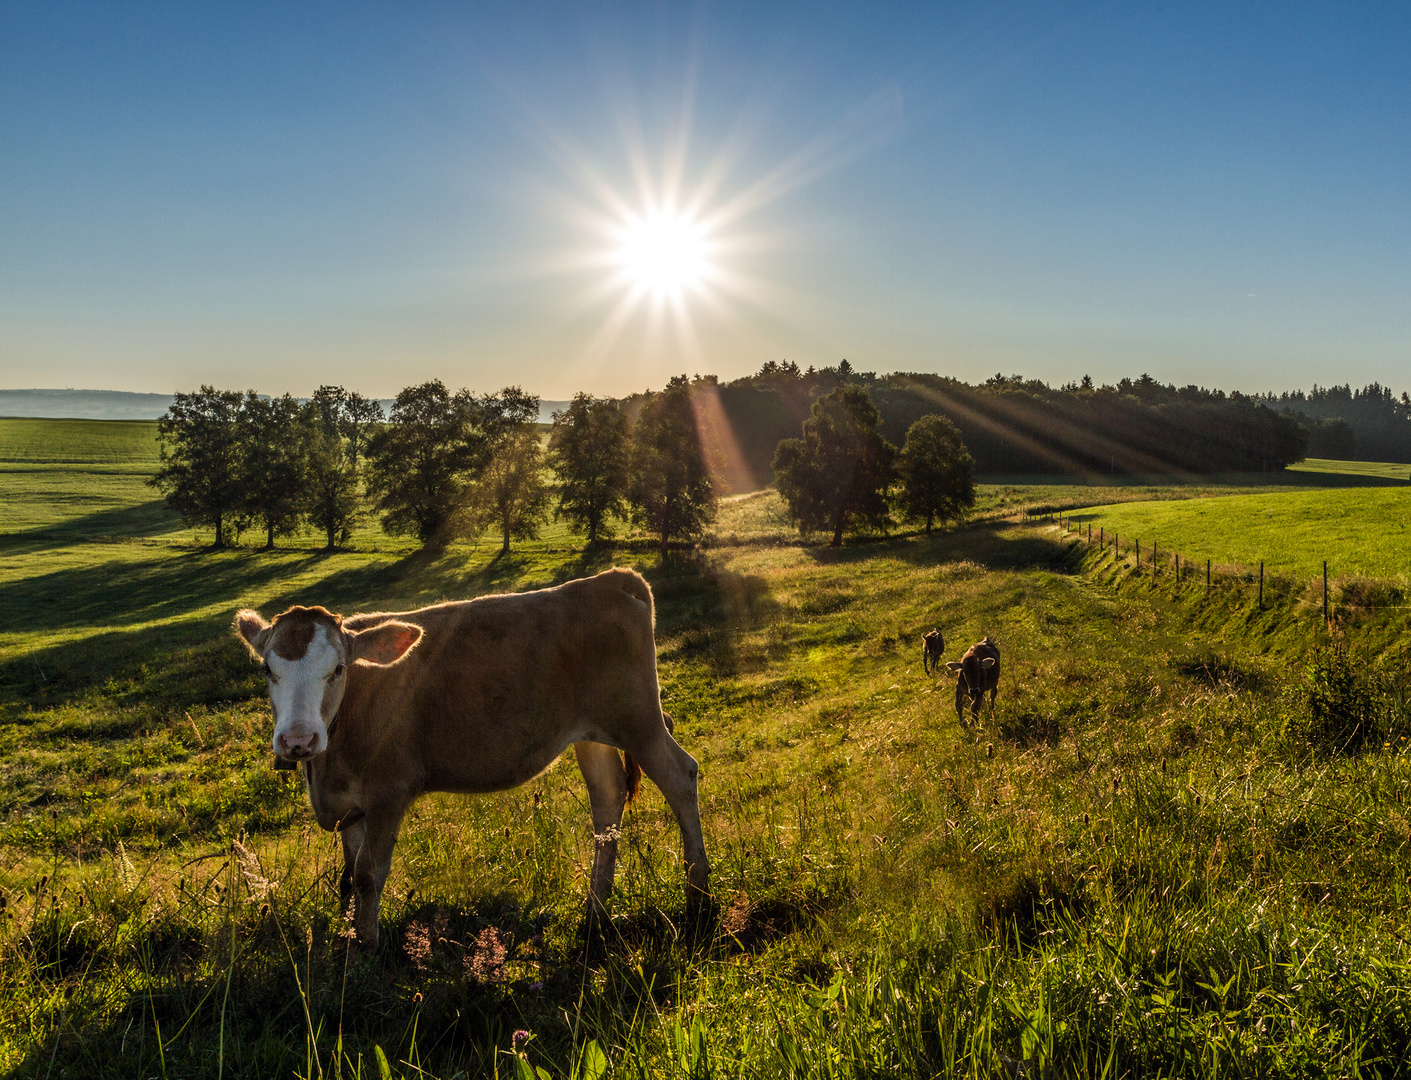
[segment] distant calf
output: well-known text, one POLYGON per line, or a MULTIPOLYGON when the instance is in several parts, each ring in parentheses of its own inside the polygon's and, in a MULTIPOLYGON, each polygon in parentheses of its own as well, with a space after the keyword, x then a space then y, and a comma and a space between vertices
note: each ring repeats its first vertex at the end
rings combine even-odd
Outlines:
POLYGON ((987 635, 982 641, 974 645, 967 651, 959 662, 948 662, 945 667, 958 675, 955 696, 955 705, 960 722, 965 723, 965 698, 969 698, 971 720, 978 723, 984 692, 989 691, 992 718, 1000 673, 1000 660, 998 647, 987 635))
POLYGON ((923 669, 929 674, 937 672, 941 666, 945 645, 942 633, 936 628, 922 636, 923 648, 923 669))

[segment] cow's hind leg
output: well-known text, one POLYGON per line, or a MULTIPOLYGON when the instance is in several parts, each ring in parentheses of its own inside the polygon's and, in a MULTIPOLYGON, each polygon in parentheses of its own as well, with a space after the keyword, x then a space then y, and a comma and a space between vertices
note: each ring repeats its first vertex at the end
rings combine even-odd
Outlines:
POLYGON ((574 744, 575 756, 588 788, 594 836, 594 856, 588 903, 590 913, 608 900, 613 888, 620 824, 628 794, 628 779, 622 758, 616 748, 604 744, 585 741, 574 744))
POLYGON ((645 773, 662 792, 672 809, 682 833, 684 858, 688 881, 688 900, 695 906, 706 900, 709 894, 709 865, 704 846, 700 820, 697 787, 698 766, 696 762, 674 739, 664 726, 659 729, 659 736, 646 746, 633 747, 631 751, 645 773))

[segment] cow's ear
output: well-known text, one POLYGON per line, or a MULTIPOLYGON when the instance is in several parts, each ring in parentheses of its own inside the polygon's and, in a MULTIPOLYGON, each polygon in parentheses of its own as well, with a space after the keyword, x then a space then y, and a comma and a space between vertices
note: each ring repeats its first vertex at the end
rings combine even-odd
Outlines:
POLYGON ((255 657, 262 658, 267 648, 272 628, 258 612, 248 609, 243 609, 237 612, 234 621, 235 631, 255 657))
POLYGON ((994 667, 996 663, 995 658, 985 658, 981 660, 981 666, 986 669, 990 669, 994 667))
POLYGON ((963 666, 960 662, 947 662, 946 666, 949 671, 954 672, 958 672, 962 670, 963 666))
POLYGON ((389 621, 351 635, 354 662, 379 666, 388 666, 401 660, 421 639, 423 632, 421 627, 403 622, 389 621))

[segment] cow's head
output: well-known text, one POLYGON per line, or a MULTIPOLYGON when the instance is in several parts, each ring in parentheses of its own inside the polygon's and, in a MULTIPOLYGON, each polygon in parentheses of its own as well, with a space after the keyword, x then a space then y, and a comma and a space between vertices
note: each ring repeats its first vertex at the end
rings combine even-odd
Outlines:
POLYGON ((356 632, 343 629, 342 618, 320 607, 295 607, 267 622, 257 612, 248 609, 237 612, 234 630, 264 667, 275 718, 273 748, 276 755, 289 760, 308 759, 328 749, 328 728, 343 699, 350 665, 387 666, 398 662, 421 640, 422 628, 393 620, 356 632))

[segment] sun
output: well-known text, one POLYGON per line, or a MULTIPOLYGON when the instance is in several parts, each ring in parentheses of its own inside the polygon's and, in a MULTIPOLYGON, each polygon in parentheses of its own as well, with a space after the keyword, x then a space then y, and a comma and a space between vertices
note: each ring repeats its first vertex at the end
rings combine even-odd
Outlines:
POLYGON ((680 301, 685 294, 701 290, 714 275, 711 244, 707 229, 702 223, 676 211, 665 209, 629 218, 618 231, 615 261, 630 290, 639 296, 648 295, 658 300, 680 301))

